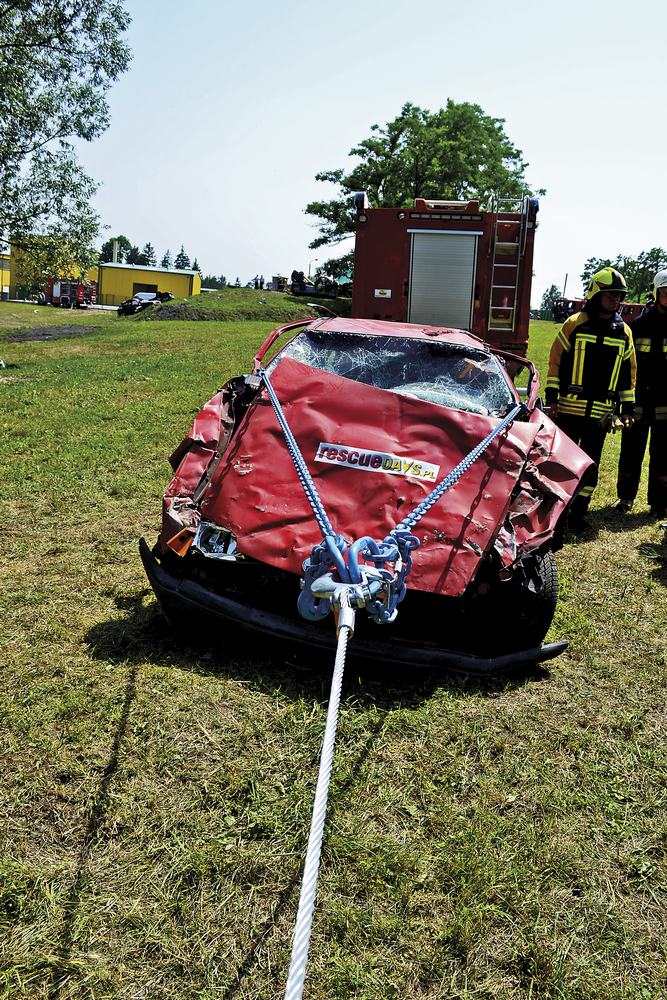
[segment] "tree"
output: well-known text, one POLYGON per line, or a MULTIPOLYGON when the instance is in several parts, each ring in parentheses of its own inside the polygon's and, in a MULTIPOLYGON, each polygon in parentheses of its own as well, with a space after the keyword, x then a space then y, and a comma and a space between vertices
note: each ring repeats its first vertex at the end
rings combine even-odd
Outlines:
POLYGON ((557 286, 552 284, 543 294, 540 309, 540 318, 556 318, 554 310, 555 305, 562 297, 562 292, 557 286))
POLYGON ((136 265, 141 263, 140 258, 141 254, 137 245, 132 245, 127 253, 126 258, 126 263, 132 265, 136 265))
POLYGON ((339 257, 326 260, 322 266, 318 270, 339 282, 350 282, 354 269, 354 250, 348 253, 339 257))
POLYGON ((99 255, 99 260, 104 263, 113 261, 113 245, 114 241, 118 241, 118 262, 122 262, 126 259, 127 253, 131 250, 132 245, 128 238, 122 235, 120 235, 104 242, 99 255))
POLYGON ((144 266, 154 266, 156 263, 156 253, 154 248, 150 242, 149 242, 144 245, 141 255, 144 266))
POLYGON ((624 277, 628 286, 628 301, 643 301, 651 290, 653 277, 660 270, 667 267, 667 250, 657 247, 641 253, 635 258, 628 256, 618 255, 615 260, 598 258, 588 258, 581 276, 582 285, 585 290, 591 276, 603 268, 611 266, 620 271, 624 277))
POLYGON ((228 285, 226 277, 223 275, 218 276, 212 275, 207 275, 202 277, 202 286, 206 288, 223 289, 228 285))
POLYGON ((0 221, 0 236, 8 237, 19 250, 34 251, 46 263, 50 253, 52 260, 49 270, 56 274, 65 255, 82 272, 98 257, 93 247, 99 233, 99 218, 89 204, 97 186, 77 162, 70 138, 93 140, 108 127, 110 116, 106 95, 112 84, 129 66, 130 52, 122 36, 130 21, 122 0, 67 0, 57 5, 51 0, 8 0, 0 11, 0 221))
POLYGON ((190 269, 190 258, 184 250, 183 244, 181 248, 174 261, 174 267, 177 269, 190 269))
POLYGON ((522 152, 513 145, 504 130, 504 120, 487 116, 479 105, 448 100, 446 107, 433 113, 409 103, 405 104, 397 118, 383 126, 371 125, 372 135, 349 152, 360 161, 348 174, 341 169, 319 172, 315 179, 339 185, 341 193, 333 200, 310 202, 304 211, 319 220, 320 235, 309 244, 311 248, 336 244, 353 233, 355 224, 353 193, 366 190, 374 207, 409 206, 415 197, 458 200, 476 198, 487 200, 493 195, 514 199, 529 193, 524 174, 526 166, 522 152))
POLYGON ((172 263, 171 254, 168 248, 162 258, 160 266, 164 268, 172 268, 172 263))
POLYGON ((197 272, 201 275, 201 270, 198 263, 197 258, 195 258, 193 263, 192 266, 192 270, 196 271, 197 272))
POLYGON ((15 273, 16 285, 23 289, 29 296, 42 291, 49 278, 56 276, 78 279, 86 273, 79 262, 72 257, 68 243, 64 240, 57 241, 52 234, 48 237, 32 237, 29 248, 13 247, 15 263, 15 273))

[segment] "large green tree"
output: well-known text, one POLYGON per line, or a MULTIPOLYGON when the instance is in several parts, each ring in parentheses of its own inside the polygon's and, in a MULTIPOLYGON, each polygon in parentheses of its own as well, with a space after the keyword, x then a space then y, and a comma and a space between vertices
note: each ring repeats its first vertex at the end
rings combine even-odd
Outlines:
POLYGON ((514 146, 504 131, 504 120, 487 116, 479 105, 448 100, 446 106, 434 113, 407 102, 397 117, 383 126, 371 125, 371 134, 349 152, 358 162, 348 173, 341 169, 322 171, 315 179, 339 185, 340 192, 334 199, 309 203, 304 211, 318 220, 319 234, 309 245, 314 249, 326 245, 336 245, 353 233, 355 222, 353 196, 356 191, 366 191, 374 207, 409 206, 415 197, 452 200, 477 198, 487 200, 494 195, 504 198, 517 198, 529 193, 524 174, 526 166, 522 152, 514 146))
POLYGON ((108 239, 102 245, 99 256, 99 260, 104 263, 113 261, 113 245, 116 240, 118 243, 118 262, 125 261, 128 253, 132 247, 131 241, 123 235, 108 239))
POLYGON ((97 186, 77 162, 71 139, 93 140, 108 127, 110 115, 106 95, 111 85, 128 66, 131 54, 122 36, 130 21, 122 0, 7 0, 0 4, 0 235, 11 239, 18 247, 28 252, 33 248, 47 258, 51 246, 54 272, 66 257, 83 271, 95 258, 93 247, 99 233, 99 220, 89 202, 97 186))

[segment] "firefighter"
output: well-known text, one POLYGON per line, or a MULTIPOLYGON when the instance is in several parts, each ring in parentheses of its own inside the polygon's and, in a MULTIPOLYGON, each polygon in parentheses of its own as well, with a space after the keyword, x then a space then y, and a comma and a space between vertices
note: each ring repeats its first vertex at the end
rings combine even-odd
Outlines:
MULTIPOLYGON (((588 284, 583 309, 570 316, 563 325, 551 348, 546 389, 547 412, 556 420, 560 428, 570 437, 599 465, 606 435, 613 425, 616 411, 620 408, 622 426, 630 428, 634 420, 636 361, 631 330, 622 320, 618 311, 627 290, 625 279, 616 269, 607 267, 594 274, 588 284)), ((597 467, 591 478, 572 502, 568 524, 576 530, 586 525, 585 518, 598 477, 597 467)))
POLYGON ((653 284, 653 304, 631 323, 637 358, 636 422, 633 428, 623 431, 617 483, 618 510, 628 512, 632 507, 638 491, 643 461, 650 433, 648 487, 648 503, 653 513, 661 517, 667 516, 667 268, 656 273, 653 284))

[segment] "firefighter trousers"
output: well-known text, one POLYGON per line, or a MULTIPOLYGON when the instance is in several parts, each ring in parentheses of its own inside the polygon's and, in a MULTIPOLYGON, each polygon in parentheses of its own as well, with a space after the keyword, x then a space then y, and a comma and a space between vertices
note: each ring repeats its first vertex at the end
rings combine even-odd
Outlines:
POLYGON ((597 419, 558 414, 557 421, 559 428, 573 440, 595 463, 595 468, 588 476, 586 484, 572 502, 570 510, 573 518, 582 517, 588 509, 593 493, 598 481, 598 468, 606 436, 606 429, 602 428, 597 419))
POLYGON ((632 428, 623 431, 617 481, 617 494, 620 502, 633 503, 638 493, 643 462, 650 433, 648 483, 648 505, 661 513, 667 510, 667 419, 655 419, 646 421, 640 419, 632 428))

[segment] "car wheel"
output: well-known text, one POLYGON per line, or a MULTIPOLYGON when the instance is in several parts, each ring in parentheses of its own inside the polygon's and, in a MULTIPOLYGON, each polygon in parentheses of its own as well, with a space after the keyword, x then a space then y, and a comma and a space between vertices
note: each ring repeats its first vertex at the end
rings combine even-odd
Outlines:
POLYGON ((550 550, 525 556, 517 565, 511 579, 507 581, 489 579, 478 588, 476 594, 466 601, 458 632, 461 647, 478 655, 495 656, 540 646, 546 635, 553 619, 558 597, 558 577, 554 554, 550 550))
POLYGON ((558 580, 556 560, 552 550, 527 557, 522 561, 521 570, 524 578, 517 582, 516 605, 516 627, 523 639, 525 647, 539 646, 546 636, 554 616, 558 597, 558 580))

